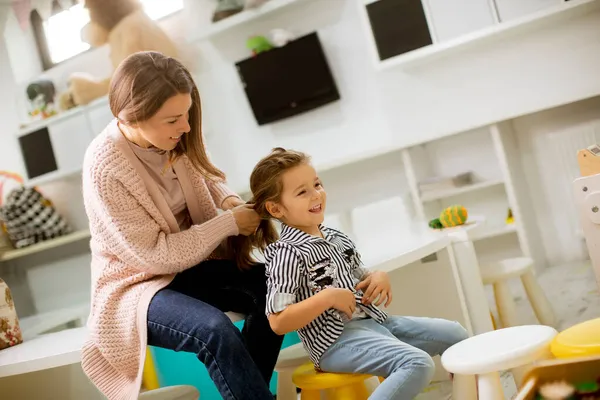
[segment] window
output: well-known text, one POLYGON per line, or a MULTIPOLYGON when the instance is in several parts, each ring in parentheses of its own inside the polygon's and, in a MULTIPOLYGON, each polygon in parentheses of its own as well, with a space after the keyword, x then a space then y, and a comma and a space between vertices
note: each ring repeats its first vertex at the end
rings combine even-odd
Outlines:
MULTIPOLYGON (((65 10, 61 10, 43 22, 35 10, 32 15, 32 24, 36 40, 44 68, 48 69, 57 64, 88 50, 91 46, 81 40, 80 30, 89 22, 89 14, 80 2, 65 10)), ((157 20, 183 9, 183 0, 141 0, 144 10, 151 19, 157 20)))

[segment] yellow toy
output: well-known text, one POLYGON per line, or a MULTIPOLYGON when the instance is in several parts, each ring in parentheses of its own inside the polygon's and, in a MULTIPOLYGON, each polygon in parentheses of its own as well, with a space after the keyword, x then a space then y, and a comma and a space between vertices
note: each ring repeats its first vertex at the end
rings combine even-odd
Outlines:
POLYGON ((448 207, 441 212, 439 218, 434 219, 429 222, 429 226, 434 229, 439 229, 453 227, 465 224, 468 218, 468 213, 465 207, 461 205, 454 205, 449 207, 448 207))

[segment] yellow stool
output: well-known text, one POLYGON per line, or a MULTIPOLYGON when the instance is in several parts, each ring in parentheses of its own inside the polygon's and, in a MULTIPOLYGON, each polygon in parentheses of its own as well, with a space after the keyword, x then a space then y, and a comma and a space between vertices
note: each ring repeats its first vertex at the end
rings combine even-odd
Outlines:
POLYGON ((596 356, 600 355, 600 318, 581 323, 565 330, 557 335, 551 344, 551 351, 556 358, 566 358, 577 357, 596 356))
POLYGON ((320 392, 323 390, 330 390, 328 399, 333 400, 367 400, 369 396, 367 389, 364 383, 365 380, 371 378, 372 375, 317 372, 314 368, 312 363, 306 363, 297 367, 292 376, 292 380, 297 387, 302 389, 301 396, 301 400, 321 400, 320 392))

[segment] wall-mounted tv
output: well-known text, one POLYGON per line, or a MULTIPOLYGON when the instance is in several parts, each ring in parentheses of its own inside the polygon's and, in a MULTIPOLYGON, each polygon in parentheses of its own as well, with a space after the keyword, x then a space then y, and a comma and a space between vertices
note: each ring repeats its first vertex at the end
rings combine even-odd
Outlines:
POLYGON ((287 118, 319 107, 340 99, 340 95, 319 39, 318 34, 313 32, 290 42, 284 46, 267 51, 236 63, 237 70, 253 113, 258 124, 263 125, 287 118))

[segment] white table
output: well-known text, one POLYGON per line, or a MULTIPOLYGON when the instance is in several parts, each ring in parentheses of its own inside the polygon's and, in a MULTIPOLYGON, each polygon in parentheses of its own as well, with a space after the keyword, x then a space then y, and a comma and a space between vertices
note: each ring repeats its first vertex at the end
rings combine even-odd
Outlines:
POLYGON ((488 303, 472 240, 484 227, 486 219, 479 217, 471 218, 469 225, 437 231, 428 228, 426 223, 415 223, 410 231, 388 232, 357 244, 366 267, 389 272, 394 290, 394 300, 389 310, 395 314, 434 316, 460 321, 473 335, 493 330, 488 303))

